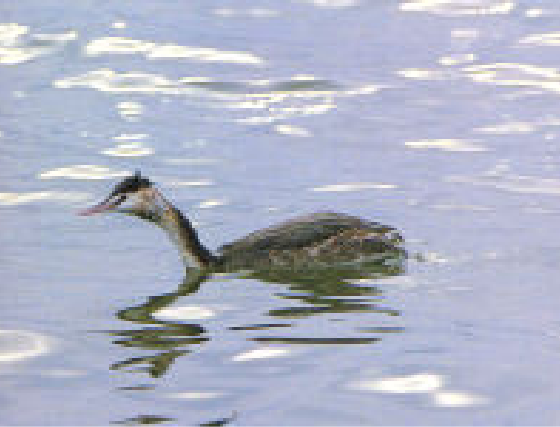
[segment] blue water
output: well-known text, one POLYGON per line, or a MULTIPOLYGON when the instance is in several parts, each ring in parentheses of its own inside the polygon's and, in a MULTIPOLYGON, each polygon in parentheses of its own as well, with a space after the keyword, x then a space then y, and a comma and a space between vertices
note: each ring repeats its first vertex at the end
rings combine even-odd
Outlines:
POLYGON ((558 145, 560 74, 558 63, 560 6, 555 1, 451 0, 152 1, 142 0, 120 2, 7 0, 0 4, 0 140, 2 155, 0 199, 3 294, 0 304, 0 425, 208 424, 253 425, 551 425, 560 423, 558 277, 560 246, 555 232, 560 208, 558 145), (117 181, 138 168, 195 223, 202 239, 211 249, 255 230, 301 214, 324 210, 344 212, 395 226, 405 237, 407 249, 414 255, 402 269, 364 278, 265 279, 235 272, 201 279, 186 277, 174 248, 157 229, 131 218, 114 215, 84 218, 74 213, 105 197, 117 181))

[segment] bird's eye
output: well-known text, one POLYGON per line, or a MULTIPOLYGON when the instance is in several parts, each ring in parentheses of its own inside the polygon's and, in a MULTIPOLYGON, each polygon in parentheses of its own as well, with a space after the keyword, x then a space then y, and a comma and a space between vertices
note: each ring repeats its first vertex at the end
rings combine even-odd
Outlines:
POLYGON ((114 202, 113 202, 116 207, 126 200, 127 196, 123 194, 121 195, 119 195, 114 202))
POLYGON ((109 204, 115 207, 119 205, 126 200, 127 196, 124 194, 112 194, 105 200, 104 204, 109 204))

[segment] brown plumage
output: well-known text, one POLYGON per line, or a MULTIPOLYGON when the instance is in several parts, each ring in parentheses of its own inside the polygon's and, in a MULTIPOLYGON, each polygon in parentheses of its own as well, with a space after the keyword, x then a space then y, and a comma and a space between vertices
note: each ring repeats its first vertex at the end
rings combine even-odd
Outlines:
POLYGON ((394 228, 348 215, 331 212, 321 212, 295 218, 271 227, 254 232, 245 237, 218 248, 223 263, 247 267, 255 264, 282 267, 326 266, 333 264, 344 264, 375 260, 387 254, 402 250, 403 239, 394 228))

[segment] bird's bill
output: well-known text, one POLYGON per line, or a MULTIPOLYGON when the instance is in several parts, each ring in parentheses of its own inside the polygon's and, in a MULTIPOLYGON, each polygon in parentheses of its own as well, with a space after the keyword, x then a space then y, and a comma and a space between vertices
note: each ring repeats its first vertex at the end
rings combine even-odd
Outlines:
POLYGON ((102 202, 94 206, 78 212, 78 215, 83 216, 89 216, 100 213, 104 213, 114 211, 116 208, 116 204, 105 201, 102 202))

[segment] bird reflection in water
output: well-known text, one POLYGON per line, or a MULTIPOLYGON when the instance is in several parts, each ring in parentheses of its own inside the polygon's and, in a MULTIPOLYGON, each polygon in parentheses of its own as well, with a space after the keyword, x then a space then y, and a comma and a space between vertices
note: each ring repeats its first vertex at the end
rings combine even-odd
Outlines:
POLYGON ((167 321, 154 318, 154 313, 171 304, 179 298, 196 292, 208 276, 203 274, 187 274, 184 281, 175 292, 149 297, 147 303, 121 310, 116 314, 119 319, 143 325, 151 325, 138 329, 129 329, 107 332, 111 335, 121 337, 112 343, 127 347, 159 351, 154 355, 139 357, 135 357, 112 364, 110 368, 116 370, 125 369, 130 372, 130 368, 134 366, 133 372, 145 372, 155 379, 163 376, 177 357, 185 355, 191 351, 188 347, 205 342, 209 338, 202 336, 206 331, 201 325, 167 321), (139 365, 147 365, 147 367, 135 368, 139 365))
MULTIPOLYGON (((375 313, 384 316, 400 316, 399 311, 382 305, 383 297, 381 289, 371 283, 402 274, 405 268, 405 256, 401 253, 376 264, 371 264, 360 270, 301 271, 297 272, 279 269, 241 273, 238 277, 286 285, 286 290, 275 294, 279 306, 262 313, 272 320, 265 323, 229 326, 229 330, 241 333, 252 331, 287 331, 282 335, 263 336, 246 338, 253 341, 265 343, 310 345, 343 344, 365 344, 378 342, 389 333, 401 333, 403 328, 383 326, 363 327, 356 333, 366 336, 300 337, 291 337, 289 331, 298 330, 298 319, 334 314, 375 313), (301 304, 284 307, 282 301, 297 301, 301 304), (359 283, 366 278, 368 285, 359 283)), ((202 324, 160 319, 156 314, 180 299, 196 293, 204 282, 212 278, 211 274, 202 273, 197 270, 187 270, 184 280, 174 292, 149 297, 145 303, 121 310, 115 315, 121 320, 138 325, 138 329, 128 328, 107 332, 114 337, 118 337, 113 343, 124 347, 150 351, 150 355, 132 357, 112 364, 111 369, 145 374, 152 378, 161 378, 170 370, 177 359, 200 350, 200 346, 211 339, 219 339, 218 335, 210 337, 202 324)), ((175 420, 165 417, 144 415, 120 422, 124 424, 150 424, 175 420)), ((234 415, 206 422, 200 425, 225 425, 236 419, 234 415)), ((152 390, 155 386, 141 386, 122 387, 127 390, 152 390)))
MULTIPOLYGON (((380 304, 384 300, 381 289, 370 283, 389 277, 404 274, 406 255, 398 251, 376 263, 363 264, 359 269, 345 268, 299 271, 277 269, 266 271, 256 271, 245 276, 263 281, 283 284, 287 286, 287 290, 276 294, 280 299, 295 301, 301 301, 302 305, 275 308, 268 311, 267 315, 276 319, 290 319, 295 320, 312 316, 348 313, 376 313, 389 316, 398 316, 400 312, 380 304), (365 280, 369 284, 359 284, 365 280)), ((256 341, 271 343, 302 344, 360 344, 378 341, 380 337, 329 337, 325 338, 313 337, 266 336, 252 339, 256 341)), ((236 330, 253 329, 249 327, 236 327, 236 330)))
MULTIPOLYGON (((341 269, 317 271, 299 271, 276 269, 265 271, 247 272, 238 277, 286 285, 286 291, 274 295, 281 299, 300 301, 303 305, 274 308, 264 314, 273 318, 273 322, 254 325, 232 326, 228 329, 237 331, 266 330, 281 328, 292 329, 298 327, 293 321, 305 317, 337 313, 361 313, 368 312, 391 316, 399 316, 399 311, 380 304, 383 300, 382 292, 377 286, 352 283, 367 278, 368 283, 404 273, 404 257, 400 254, 395 254, 396 258, 369 265, 360 270, 341 269), (278 323, 276 319, 290 319, 290 323, 286 322, 278 323)), ((120 337, 112 343, 127 347, 159 352, 154 355, 130 358, 112 365, 110 369, 143 372, 154 378, 162 377, 176 359, 193 351, 190 347, 202 344, 209 340, 204 327, 197 323, 163 320, 153 315, 183 297, 196 293, 204 282, 213 276, 194 270, 188 270, 184 280, 174 292, 149 297, 144 304, 123 309, 117 313, 117 317, 122 320, 146 326, 140 329, 128 329, 108 331, 111 336, 120 337)), ((378 341, 380 337, 368 337, 296 338, 275 336, 252 338, 252 340, 263 342, 314 344, 312 343, 357 344, 378 341)), ((363 328, 363 332, 385 333, 390 332, 401 332, 400 328, 363 328)))

